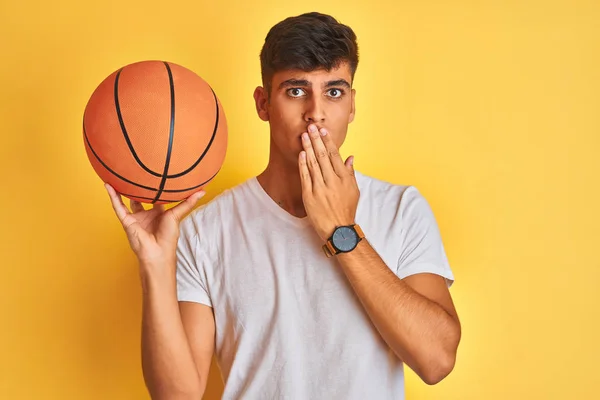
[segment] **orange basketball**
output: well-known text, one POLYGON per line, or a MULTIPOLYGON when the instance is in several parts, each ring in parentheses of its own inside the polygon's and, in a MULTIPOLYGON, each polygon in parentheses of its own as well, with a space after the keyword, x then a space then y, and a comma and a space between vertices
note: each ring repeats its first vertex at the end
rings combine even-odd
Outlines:
POLYGON ((223 164, 226 152, 228 136, 226 118, 221 104, 210 85, 195 73, 179 65, 161 61, 142 61, 121 67, 102 81, 92 94, 85 108, 83 119, 83 135, 86 152, 94 170, 103 181, 109 183, 120 195, 145 203, 163 204, 180 201, 200 190, 214 178, 223 164))

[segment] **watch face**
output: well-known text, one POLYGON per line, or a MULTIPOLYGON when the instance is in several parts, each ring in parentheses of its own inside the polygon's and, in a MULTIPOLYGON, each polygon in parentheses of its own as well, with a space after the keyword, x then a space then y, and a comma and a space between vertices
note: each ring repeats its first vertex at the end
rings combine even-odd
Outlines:
POLYGON ((343 252, 352 251, 350 250, 354 249, 358 242, 358 236, 355 231, 351 228, 347 227, 338 227, 332 237, 332 242, 334 247, 343 252))

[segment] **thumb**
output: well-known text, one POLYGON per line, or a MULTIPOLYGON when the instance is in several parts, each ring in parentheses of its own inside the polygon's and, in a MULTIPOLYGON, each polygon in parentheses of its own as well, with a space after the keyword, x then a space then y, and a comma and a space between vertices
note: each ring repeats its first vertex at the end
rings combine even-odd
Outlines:
POLYGON ((350 156, 350 158, 349 156, 345 162, 345 165, 349 173, 354 176, 354 156, 350 156))
POLYGON ((200 191, 193 194, 184 201, 171 209, 174 217, 179 222, 190 212, 200 199, 205 195, 205 190, 200 191))

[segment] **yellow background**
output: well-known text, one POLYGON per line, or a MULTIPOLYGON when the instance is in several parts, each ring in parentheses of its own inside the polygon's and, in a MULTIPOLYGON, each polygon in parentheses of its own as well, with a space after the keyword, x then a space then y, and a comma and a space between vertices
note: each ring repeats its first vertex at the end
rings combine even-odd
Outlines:
MULTIPOLYGON (((82 110, 93 89, 105 76, 126 63, 147 59, 164 59, 191 68, 212 84, 224 105, 230 128, 230 143, 224 169, 208 189, 206 200, 263 170, 268 154, 268 126, 257 118, 251 93, 260 82, 258 55, 268 28, 287 16, 314 10, 331 13, 356 30, 362 55, 356 79, 357 115, 341 153, 355 156, 357 170, 396 183, 416 185, 432 203, 457 280, 452 290, 464 328, 455 371, 438 386, 426 386, 409 370, 407 381, 407 399, 497 400, 502 399, 596 399, 600 332, 599 190, 600 112, 600 3, 596 1, 305 1, 290 5, 280 1, 69 1, 57 2, 1 0, 0 9, 0 95, 2 198, 0 305, 0 399, 147 399, 139 362, 140 294, 136 263, 102 185, 91 168, 84 151, 81 129, 82 110)), ((214 364, 206 398, 217 399, 223 387, 214 364)))

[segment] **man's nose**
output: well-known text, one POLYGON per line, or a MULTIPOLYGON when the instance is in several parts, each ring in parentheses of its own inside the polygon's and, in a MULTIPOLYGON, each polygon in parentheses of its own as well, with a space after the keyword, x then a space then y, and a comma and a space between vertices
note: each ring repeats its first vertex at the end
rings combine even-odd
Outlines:
POLYGON ((304 116, 304 120, 308 123, 321 123, 325 121, 325 108, 323 103, 323 99, 313 97, 311 100, 306 102, 306 108, 304 116))

